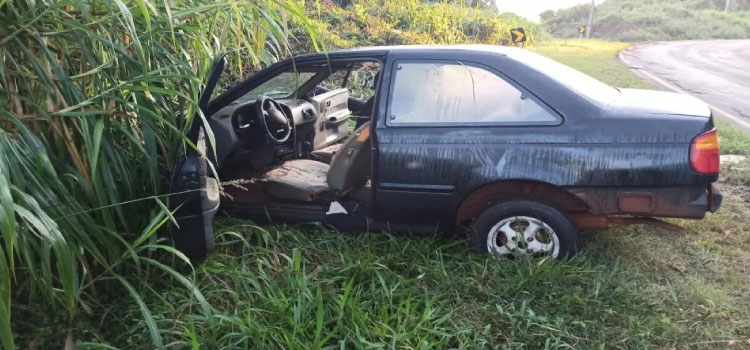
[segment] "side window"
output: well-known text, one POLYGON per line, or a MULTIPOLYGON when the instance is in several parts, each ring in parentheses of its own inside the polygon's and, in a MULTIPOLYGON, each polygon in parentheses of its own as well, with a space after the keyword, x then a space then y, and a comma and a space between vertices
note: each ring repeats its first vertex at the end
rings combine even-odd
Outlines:
POLYGON ((344 87, 349 90, 349 96, 355 98, 365 101, 375 95, 375 83, 377 79, 377 75, 380 69, 380 64, 376 62, 365 61, 352 64, 344 68, 336 70, 323 81, 319 85, 327 90, 337 89, 344 87))
POLYGON ((443 62, 429 63, 406 62, 397 63, 387 125, 468 124, 509 124, 513 125, 536 124, 548 125, 558 123, 558 118, 540 106, 537 102, 523 95, 521 91, 493 72, 458 62, 443 62))
POLYGON ((340 69, 334 71, 325 79, 319 84, 319 86, 329 91, 345 87, 345 80, 348 69, 340 69))
POLYGON ((365 101, 369 99, 375 95, 375 87, 379 71, 380 71, 380 64, 375 62, 363 62, 353 68, 345 86, 350 90, 350 96, 365 101))

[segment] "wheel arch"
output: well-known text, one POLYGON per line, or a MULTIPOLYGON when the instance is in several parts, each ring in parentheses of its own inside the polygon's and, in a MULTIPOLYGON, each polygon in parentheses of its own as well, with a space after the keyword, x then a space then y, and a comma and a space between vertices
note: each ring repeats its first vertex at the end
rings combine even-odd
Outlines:
POLYGON ((561 187, 540 181, 520 180, 503 180, 494 182, 477 187, 462 200, 457 209, 455 217, 455 231, 460 232, 466 232, 470 226, 471 222, 475 218, 487 208, 505 199, 516 197, 521 197, 541 200, 552 204, 568 212, 588 211, 589 207, 585 201, 561 187))

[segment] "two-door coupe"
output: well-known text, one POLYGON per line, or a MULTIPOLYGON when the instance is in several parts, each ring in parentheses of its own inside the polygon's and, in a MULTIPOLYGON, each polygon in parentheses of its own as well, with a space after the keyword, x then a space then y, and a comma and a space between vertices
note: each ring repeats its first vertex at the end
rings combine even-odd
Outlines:
POLYGON ((196 118, 190 136, 197 147, 187 147, 173 174, 171 203, 179 226, 172 232, 177 247, 192 258, 200 259, 213 248, 212 220, 217 210, 270 222, 320 222, 345 230, 466 234, 478 252, 490 252, 502 257, 526 255, 562 258, 576 253, 579 229, 602 229, 612 224, 651 223, 667 228, 673 227, 652 217, 703 218, 706 212, 718 210, 722 197, 712 185, 719 178, 719 142, 708 105, 690 96, 664 92, 614 88, 555 61, 521 49, 495 46, 397 46, 367 48, 297 56, 274 64, 208 101, 224 68, 223 59, 208 79, 200 106, 208 122, 204 125, 196 118))

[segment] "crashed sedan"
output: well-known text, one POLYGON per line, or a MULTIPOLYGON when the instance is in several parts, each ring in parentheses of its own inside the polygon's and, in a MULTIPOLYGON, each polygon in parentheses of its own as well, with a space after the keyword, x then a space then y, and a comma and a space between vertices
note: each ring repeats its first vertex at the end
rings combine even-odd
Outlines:
POLYGON ((195 121, 190 136, 197 147, 187 147, 172 177, 172 200, 177 226, 172 232, 176 246, 190 257, 198 260, 213 248, 212 220, 217 211, 267 222, 318 222, 344 230, 455 234, 467 237, 476 251, 504 257, 528 256, 562 258, 577 253, 579 230, 603 229, 613 224, 649 223, 668 229, 675 227, 655 217, 699 219, 719 208, 722 197, 712 184, 719 179, 719 145, 711 111, 705 103, 689 96, 664 92, 614 88, 555 61, 521 49, 495 46, 396 46, 348 50, 299 56, 276 63, 209 100, 225 65, 221 59, 208 81, 200 105, 208 125, 195 121))

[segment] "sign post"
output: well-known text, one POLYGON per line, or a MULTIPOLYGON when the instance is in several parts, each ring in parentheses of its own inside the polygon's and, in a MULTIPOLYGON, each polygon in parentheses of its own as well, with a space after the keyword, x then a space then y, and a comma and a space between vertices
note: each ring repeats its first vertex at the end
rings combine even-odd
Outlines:
POLYGON ((510 30, 511 38, 512 43, 517 44, 521 47, 523 48, 526 41, 526 35, 524 29, 521 27, 517 28, 515 28, 510 30))
POLYGON ((586 26, 582 25, 581 24, 578 28, 579 38, 583 39, 584 34, 586 31, 586 26))

